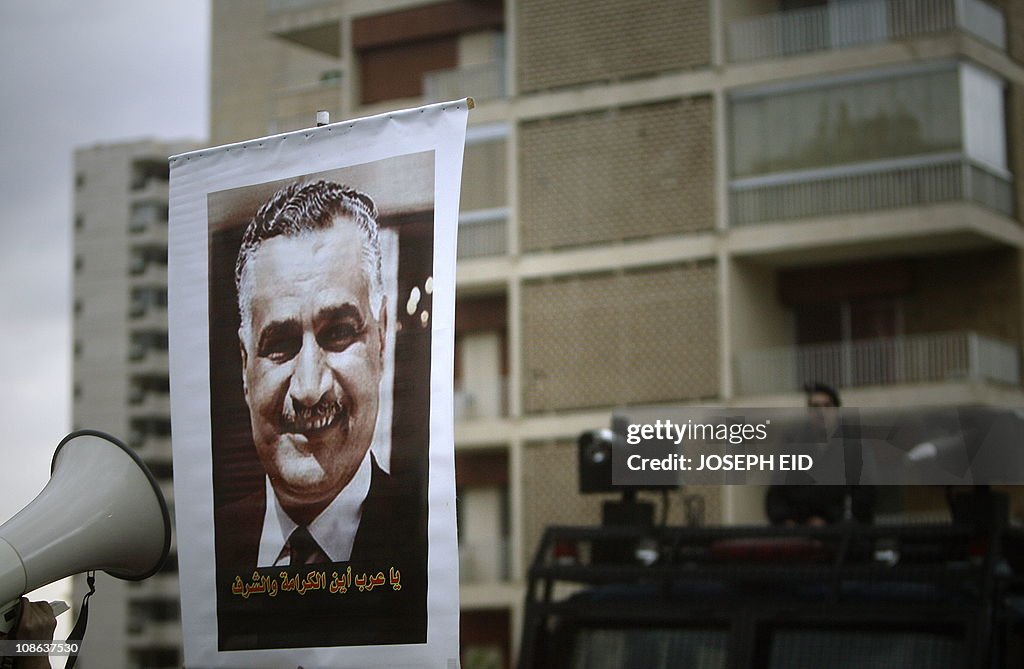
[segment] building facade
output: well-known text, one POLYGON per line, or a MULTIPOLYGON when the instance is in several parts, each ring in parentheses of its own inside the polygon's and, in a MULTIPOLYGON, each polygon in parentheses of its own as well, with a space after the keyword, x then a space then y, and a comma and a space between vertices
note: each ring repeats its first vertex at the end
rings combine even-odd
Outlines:
MULTIPOLYGON (((509 666, 517 640, 525 572, 545 525, 598 522, 602 498, 577 494, 575 440, 581 431, 607 426, 614 406, 692 403, 757 406, 800 405, 802 382, 813 378, 837 385, 850 405, 1021 404, 1024 261, 1020 210, 1024 123, 1024 5, 966 0, 804 2, 748 0, 370 2, 279 1, 260 6, 226 0, 214 2, 212 140, 215 144, 309 125, 315 108, 346 119, 437 100, 473 96, 460 217, 457 313, 456 407, 464 666, 509 666)), ((763 522, 763 489, 727 487, 684 491, 701 496, 706 523, 763 522)), ((889 490, 882 511, 895 517, 941 511, 928 490, 889 490)), ((683 523, 684 503, 673 499, 669 518, 683 523)))
MULTIPOLYGON (((1020 407, 1024 313, 1024 230, 1021 226, 1024 156, 1024 6, 1019 0, 643 0, 385 0, 214 0, 212 6, 211 145, 312 126, 316 109, 327 109, 336 120, 469 95, 478 103, 470 116, 460 217, 456 341, 456 451, 462 590, 463 667, 510 667, 519 634, 525 574, 544 526, 597 523, 603 496, 577 494, 576 438, 582 431, 607 426, 614 407, 645 405, 798 406, 802 382, 813 378, 837 385, 849 406, 984 404, 1020 407)), ((670 499, 669 522, 694 522, 681 495, 701 501, 703 523, 763 523, 763 491, 750 487, 690 488, 670 499)), ((921 518, 942 511, 928 489, 886 490, 882 514, 921 518)))
MULTIPOLYGON (((195 144, 142 141, 84 148, 75 152, 74 222, 73 351, 73 427, 98 429, 120 438, 139 453, 155 475, 173 513, 168 360, 167 279, 168 155, 197 148, 195 144)), ((115 667, 165 667, 181 665, 176 551, 172 551, 162 571, 144 582, 132 583, 97 574, 97 593, 91 599, 89 625, 78 666, 107 669, 115 667)), ((77 604, 86 590, 84 575, 72 582, 77 604)))

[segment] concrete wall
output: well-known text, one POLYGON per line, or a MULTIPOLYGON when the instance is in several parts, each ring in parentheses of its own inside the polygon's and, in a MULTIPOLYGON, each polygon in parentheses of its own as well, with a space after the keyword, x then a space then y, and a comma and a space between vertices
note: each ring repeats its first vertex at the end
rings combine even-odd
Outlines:
POLYGON ((691 400, 715 397, 719 394, 716 271, 713 261, 694 265, 682 265, 525 283, 522 296, 523 370, 524 405, 527 413, 593 407, 691 400))
POLYGON ((922 334, 972 330, 1010 342, 1019 342, 1021 337, 1021 278, 1018 252, 1010 248, 986 252, 928 257, 914 261, 915 288, 905 301, 906 334, 922 334))
POLYGON ((601 81, 606 81, 701 67, 710 64, 709 1, 705 0, 548 0, 525 0, 516 3, 517 20, 517 77, 521 93, 601 81))
POLYGON ((714 224, 714 196, 712 112, 709 96, 641 106, 614 109, 523 123, 519 129, 519 169, 521 241, 524 251, 571 245, 613 241, 653 235, 710 230, 714 224))

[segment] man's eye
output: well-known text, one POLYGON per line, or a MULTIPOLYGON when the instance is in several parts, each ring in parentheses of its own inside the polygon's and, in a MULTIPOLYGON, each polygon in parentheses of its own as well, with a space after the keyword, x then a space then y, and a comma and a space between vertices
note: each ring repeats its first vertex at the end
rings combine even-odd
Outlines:
POLYGON ((280 363, 285 362, 293 358, 299 352, 301 345, 301 340, 296 338, 271 338, 261 343, 258 353, 260 357, 264 357, 276 363, 280 363))
POLYGON ((345 321, 331 324, 319 332, 317 338, 320 345, 325 351, 338 352, 344 350, 358 339, 362 332, 362 329, 356 322, 345 321))

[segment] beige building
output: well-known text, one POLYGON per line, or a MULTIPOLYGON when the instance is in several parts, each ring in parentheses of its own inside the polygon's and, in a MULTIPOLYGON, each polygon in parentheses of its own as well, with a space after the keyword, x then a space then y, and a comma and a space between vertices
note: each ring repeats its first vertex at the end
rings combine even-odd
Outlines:
MULTIPOLYGON (((743 406, 796 406, 804 380, 833 382, 850 405, 1023 404, 1020 362, 1024 332, 1024 232, 1021 226, 1024 150, 1024 3, 974 0, 647 0, 639 3, 598 0, 269 0, 213 0, 210 144, 220 144, 312 125, 316 109, 329 109, 334 121, 471 94, 478 104, 471 114, 460 216, 456 361, 456 442, 461 550, 463 667, 504 667, 515 659, 527 567, 545 525, 597 522, 602 498, 577 494, 575 439, 581 431, 607 426, 613 407, 686 403, 743 406)), ((762 490, 726 486, 684 491, 704 496, 705 523, 763 522, 762 490)), ((882 513, 895 517, 937 512, 926 490, 887 490, 882 513)), ((683 523, 683 500, 673 494, 669 518, 683 523)), ((133 659, 123 666, 175 666, 133 659)))
MULTIPOLYGON (((168 155, 197 148, 195 144, 140 141, 79 149, 74 156, 75 183, 74 202, 73 427, 98 429, 120 438, 139 453, 159 481, 172 510, 167 313, 167 277, 168 155)), ((90 600, 90 617, 79 666, 97 668, 180 666, 180 632, 176 552, 172 552, 162 572, 143 582, 129 583, 98 574, 96 595, 90 600)), ((74 586, 76 605, 86 590, 84 577, 75 577, 74 586)))

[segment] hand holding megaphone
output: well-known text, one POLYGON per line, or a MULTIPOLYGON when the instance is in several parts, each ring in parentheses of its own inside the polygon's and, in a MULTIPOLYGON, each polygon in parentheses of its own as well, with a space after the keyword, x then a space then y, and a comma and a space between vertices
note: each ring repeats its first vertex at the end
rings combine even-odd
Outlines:
POLYGON ((167 506, 156 480, 137 454, 115 438, 98 431, 83 430, 68 435, 58 446, 53 456, 50 481, 33 501, 0 527, 0 633, 7 633, 17 618, 16 609, 21 595, 44 585, 78 573, 99 570, 124 580, 142 580, 156 573, 164 563, 170 547, 170 520, 167 506))

